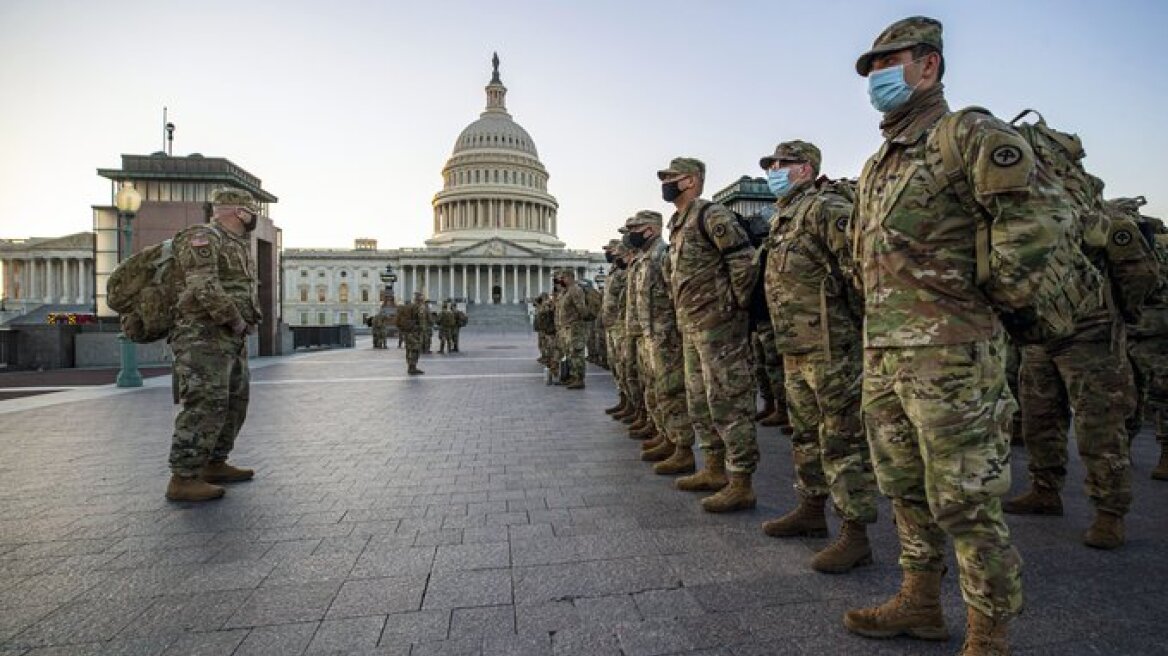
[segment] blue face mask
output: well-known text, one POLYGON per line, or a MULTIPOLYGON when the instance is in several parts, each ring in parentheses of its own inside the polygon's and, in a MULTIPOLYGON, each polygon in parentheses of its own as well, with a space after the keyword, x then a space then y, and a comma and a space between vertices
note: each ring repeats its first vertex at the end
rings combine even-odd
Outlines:
POLYGON ((900 65, 870 72, 868 78, 870 102, 874 108, 881 112, 885 113, 895 110, 908 101, 914 89, 905 82, 904 75, 904 65, 900 65))
POLYGON ((767 184, 772 193, 781 198, 790 192, 792 185, 789 178, 789 169, 785 168, 775 170, 771 169, 767 171, 767 184))

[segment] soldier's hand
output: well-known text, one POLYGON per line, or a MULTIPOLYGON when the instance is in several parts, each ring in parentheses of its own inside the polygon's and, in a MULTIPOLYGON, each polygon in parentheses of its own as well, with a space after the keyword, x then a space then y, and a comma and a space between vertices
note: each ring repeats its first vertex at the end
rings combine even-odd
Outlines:
POLYGON ((242 319, 238 319, 231 324, 230 328, 233 333, 237 335, 242 335, 250 332, 250 327, 248 323, 242 319))

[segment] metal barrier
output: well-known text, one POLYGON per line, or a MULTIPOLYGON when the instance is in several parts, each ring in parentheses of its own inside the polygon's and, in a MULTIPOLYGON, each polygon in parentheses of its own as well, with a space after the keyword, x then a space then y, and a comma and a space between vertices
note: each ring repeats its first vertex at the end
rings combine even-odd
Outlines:
POLYGON ((291 326, 293 337, 293 349, 308 348, 352 348, 354 344, 354 334, 352 325, 336 325, 334 326, 291 326))

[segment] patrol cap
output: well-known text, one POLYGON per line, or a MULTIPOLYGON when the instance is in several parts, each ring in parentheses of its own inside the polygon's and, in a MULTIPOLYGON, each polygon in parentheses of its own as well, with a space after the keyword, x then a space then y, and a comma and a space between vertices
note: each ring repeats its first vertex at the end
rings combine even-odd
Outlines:
POLYGON ((657 171, 657 177, 661 180, 682 175, 697 175, 704 178, 706 169, 705 165, 702 161, 695 158, 685 157, 677 157, 672 159, 667 169, 657 171))
POLYGON ((928 45, 943 53, 942 34, 942 24, 937 20, 922 16, 915 16, 900 20, 887 27, 875 40, 871 49, 858 58, 855 67, 858 74, 865 77, 871 72, 872 60, 878 56, 911 48, 920 45, 928 45))
POLYGON ((231 187, 218 187, 212 191, 210 201, 213 205, 226 206, 241 206, 246 208, 255 213, 259 214, 259 207, 251 193, 245 190, 231 187))
POLYGON ((634 228, 644 226, 653 226, 659 228, 662 226, 663 218, 661 213, 650 210, 642 210, 626 220, 626 228, 634 228))
POLYGON ((813 144, 799 140, 794 140, 780 143, 776 146, 773 155, 763 156, 759 161, 760 167, 765 170, 770 168, 776 162, 806 162, 811 164, 816 171, 820 170, 821 158, 821 151, 813 144))
POLYGON ((621 244, 619 239, 612 239, 602 248, 605 250, 612 250, 621 244))

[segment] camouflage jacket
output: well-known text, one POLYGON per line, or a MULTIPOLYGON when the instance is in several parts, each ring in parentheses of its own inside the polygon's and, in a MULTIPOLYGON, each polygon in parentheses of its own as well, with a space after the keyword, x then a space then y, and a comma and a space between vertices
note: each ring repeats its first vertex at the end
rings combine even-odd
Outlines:
POLYGON ((721 205, 697 198, 682 212, 675 212, 668 223, 670 231, 669 265, 671 274, 669 284, 679 325, 683 330, 706 330, 738 316, 745 321, 758 271, 749 237, 729 210, 721 205), (704 217, 706 235, 699 224, 702 208, 707 207, 704 217))
POLYGON ((1105 290, 1110 299, 1098 309, 1079 318, 1072 339, 1079 341, 1110 341, 1114 337, 1113 332, 1124 322, 1136 324, 1140 321, 1146 298, 1158 284, 1158 264, 1151 246, 1144 240, 1136 220, 1119 212, 1112 212, 1108 218, 1108 239, 1105 248, 1093 249, 1084 244, 1083 250, 1104 276, 1108 283, 1105 290))
POLYGON ((563 330, 578 325, 583 325, 586 308, 586 301, 583 289, 578 285, 573 283, 557 295, 555 310, 555 323, 557 330, 563 330))
POLYGON ((536 305, 533 323, 534 329, 543 334, 556 334, 555 313, 555 302, 554 297, 549 297, 536 305))
POLYGON ((629 285, 629 330, 656 340, 669 339, 678 333, 677 320, 666 276, 669 248, 662 237, 657 237, 638 257, 638 263, 629 285))
POLYGON ((1158 265, 1158 277, 1156 285, 1145 300, 1144 310, 1137 324, 1129 327, 1130 333, 1134 338, 1148 338, 1168 335, 1168 228, 1158 219, 1151 217, 1141 217, 1141 222, 1149 240, 1158 265))
POLYGON ((604 326, 608 329, 624 330, 625 308, 626 310, 627 269, 623 269, 614 265, 611 269, 607 277, 602 306, 601 319, 604 326))
POLYGON ((822 347, 830 353, 830 345, 858 345, 860 336, 858 317, 862 313, 846 272, 851 271, 849 222, 853 204, 846 198, 814 182, 805 182, 777 202, 767 246, 769 250, 764 278, 766 296, 779 353, 800 354, 822 347))
POLYGON ((257 290, 249 236, 235 236, 229 231, 213 222, 188 228, 176 235, 173 242, 175 261, 181 269, 176 308, 176 323, 209 323, 213 325, 229 326, 239 320, 255 325, 263 319, 256 296, 257 290))
POLYGON ((402 333, 421 333, 424 329, 424 319, 427 314, 425 303, 411 303, 406 305, 398 307, 395 319, 396 326, 402 333))
MULTIPOLYGON (((939 86, 910 101, 899 120, 890 115, 884 122, 886 141, 867 162, 859 180, 853 218, 853 253, 864 295, 864 342, 866 347, 903 347, 956 344, 985 340, 1003 330, 987 296, 976 283, 975 236, 978 217, 969 214, 946 179, 939 147, 928 138, 942 116, 950 113, 939 86)), ((1037 209, 1027 203, 1035 161, 1028 143, 1007 124, 987 114, 967 113, 956 129, 957 144, 976 199, 996 221, 1008 222, 1037 209), (1013 157, 994 158, 1006 149, 1013 157)), ((1010 255, 1025 259, 1026 253, 1015 252, 1010 255)), ((996 252, 1006 248, 995 244, 996 252)))
POLYGON ((447 309, 438 313, 438 324, 440 328, 447 329, 452 329, 457 327, 458 319, 454 311, 447 309))

